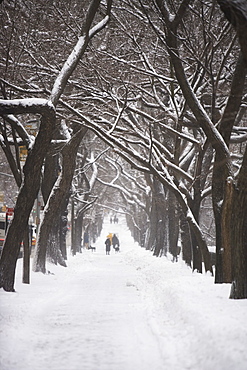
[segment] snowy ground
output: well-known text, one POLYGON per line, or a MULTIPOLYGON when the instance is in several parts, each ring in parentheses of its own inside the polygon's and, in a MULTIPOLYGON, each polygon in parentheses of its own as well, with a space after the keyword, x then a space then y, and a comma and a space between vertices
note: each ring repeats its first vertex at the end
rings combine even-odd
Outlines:
POLYGON ((49 265, 50 274, 32 273, 30 285, 21 284, 21 259, 19 262, 15 286, 17 293, 7 293, 0 289, 0 370, 159 370, 247 370, 247 331, 246 318, 247 300, 228 300, 230 285, 215 285, 211 276, 192 273, 181 261, 173 263, 165 258, 154 258, 151 253, 140 248, 133 241, 123 219, 117 224, 104 223, 102 235, 95 244, 96 252, 86 251, 68 259, 68 268, 49 265), (104 241, 109 231, 118 233, 121 245, 120 253, 111 252, 110 256, 105 256, 104 241))

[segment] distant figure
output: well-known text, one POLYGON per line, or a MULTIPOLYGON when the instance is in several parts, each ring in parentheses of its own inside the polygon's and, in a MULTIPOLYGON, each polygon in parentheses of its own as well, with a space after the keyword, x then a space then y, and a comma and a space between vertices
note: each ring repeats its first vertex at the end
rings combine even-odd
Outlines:
POLYGON ((119 252, 119 249, 120 245, 118 237, 117 238, 116 234, 113 234, 112 241, 113 248, 115 249, 115 252, 119 252))
POLYGON ((110 222, 112 225, 112 217, 110 217, 110 222))
POLYGON ((117 217, 116 216, 115 214, 114 219, 114 223, 117 223, 118 221, 117 217))
POLYGON ((105 242, 106 248, 106 255, 110 255, 110 251, 111 243, 110 238, 109 240, 108 236, 105 242))
POLYGON ((87 231, 85 231, 83 241, 83 247, 87 249, 88 249, 89 245, 89 235, 87 231))
POLYGON ((110 245, 112 245, 112 240, 113 234, 111 233, 109 233, 107 237, 108 238, 110 239, 110 245))

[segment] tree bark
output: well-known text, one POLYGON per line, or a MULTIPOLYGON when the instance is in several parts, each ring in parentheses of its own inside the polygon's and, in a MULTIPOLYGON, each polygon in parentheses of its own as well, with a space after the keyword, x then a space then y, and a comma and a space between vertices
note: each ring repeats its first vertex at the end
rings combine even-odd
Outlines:
POLYGON ((178 206, 175 195, 170 191, 168 191, 168 212, 169 232, 169 247, 168 249, 170 253, 171 253, 173 257, 173 261, 177 261, 178 251, 178 245, 179 225, 179 220, 177 208, 178 206))
MULTIPOLYGON (((223 260, 226 261, 226 257, 223 257, 225 250, 224 241, 229 240, 228 235, 230 231, 228 227, 231 222, 231 212, 229 212, 229 203, 226 198, 227 192, 226 186, 228 177, 231 177, 231 172, 229 172, 229 168, 226 164, 224 155, 220 152, 216 152, 213 170, 212 185, 212 197, 216 231, 216 262, 215 283, 224 283, 229 282, 230 277, 229 274, 229 268, 223 260), (221 219, 224 213, 224 220, 221 219), (226 211, 224 211, 224 207, 227 207, 226 211), (226 220, 228 216, 230 220, 226 220), (224 269, 225 266, 226 272, 224 269)), ((235 67, 235 72, 233 77, 231 89, 227 104, 220 122, 219 130, 223 137, 227 146, 229 146, 232 129, 240 107, 244 90, 246 71, 245 64, 241 55, 235 67)), ((227 249, 231 248, 229 243, 225 245, 227 249)), ((231 252, 227 251, 229 257, 231 252)))
POLYGON ((29 226, 24 234, 23 243, 23 273, 22 282, 26 284, 29 284, 30 282, 30 243, 32 243, 32 240, 30 240, 29 230, 29 226))
POLYGON ((67 209, 71 193, 71 189, 70 189, 65 198, 65 200, 62 207, 60 222, 59 229, 59 236, 60 238, 59 243, 62 256, 64 260, 67 260, 67 256, 66 239, 68 228, 68 209, 67 209))
POLYGON ((74 247, 76 252, 81 252, 82 244, 82 239, 83 219, 84 215, 85 214, 81 213, 74 219, 75 231, 74 247))
POLYGON ((58 225, 63 203, 64 202, 70 188, 76 164, 76 157, 77 151, 81 141, 87 130, 83 128, 77 129, 78 131, 74 134, 69 143, 65 145, 62 151, 63 163, 62 170, 50 196, 47 204, 44 211, 45 215, 41 224, 37 241, 36 246, 33 264, 33 270, 36 272, 40 271, 45 274, 46 268, 45 264, 46 260, 47 245, 47 241, 51 232, 52 226, 54 224, 58 225))
POLYGON ((247 147, 246 147, 243 161, 238 180, 237 185, 234 191, 233 198, 233 202, 232 225, 233 235, 232 242, 234 247, 232 252, 233 264, 233 277, 230 298, 239 299, 247 298, 247 147))
POLYGON ((192 244, 191 240, 190 229, 188 223, 185 218, 183 212, 180 216, 180 221, 181 239, 182 253, 182 257, 186 264, 191 267, 192 257, 192 244))
POLYGON ((246 0, 218 0, 221 9, 224 13, 229 22, 232 24, 236 31, 238 36, 240 45, 245 61, 246 67, 247 65, 247 41, 246 43, 247 37, 247 4, 246 0))

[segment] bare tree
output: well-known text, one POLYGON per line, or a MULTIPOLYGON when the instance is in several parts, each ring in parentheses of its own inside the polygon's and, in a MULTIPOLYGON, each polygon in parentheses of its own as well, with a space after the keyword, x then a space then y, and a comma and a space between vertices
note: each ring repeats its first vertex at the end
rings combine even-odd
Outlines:
MULTIPOLYGON (((231 226, 232 233, 228 236, 227 241, 235 246, 234 251, 231 255, 233 259, 233 269, 231 278, 232 286, 230 297, 236 299, 247 298, 247 246, 246 237, 247 223, 246 219, 247 213, 247 185, 246 181, 247 175, 247 167, 246 163, 247 157, 247 147, 245 147, 245 151, 241 168, 235 184, 232 178, 227 178, 226 195, 227 197, 225 201, 228 213, 230 213, 230 217, 231 225, 228 222, 227 227, 231 226)), ((244 79, 247 69, 247 47, 246 43, 247 31, 247 5, 246 1, 238 1, 234 0, 230 1, 224 0, 219 0, 218 2, 227 18, 236 30, 243 55, 244 61, 241 60, 239 69, 240 73, 235 75, 235 86, 233 83, 232 91, 233 89, 231 102, 235 105, 239 106, 240 102, 235 102, 234 96, 237 91, 240 96, 243 91, 244 85, 244 79)), ((226 108, 227 113, 229 113, 226 108)), ((236 115, 234 121, 236 120, 236 115)))
POLYGON ((14 291, 14 280, 16 263, 24 230, 27 228, 29 215, 39 190, 41 169, 44 159, 49 147, 55 127, 55 108, 71 74, 72 74, 80 60, 91 38, 101 30, 108 23, 111 9, 111 1, 107 1, 107 8, 106 15, 102 20, 91 27, 98 9, 100 5, 100 1, 91 1, 81 33, 77 43, 57 77, 50 95, 49 101, 39 100, 32 100, 2 101, 0 114, 4 115, 26 113, 35 113, 42 114, 40 129, 32 149, 29 153, 24 168, 24 180, 16 204, 14 217, 8 231, 5 241, 0 263, 0 286, 7 291, 14 291))

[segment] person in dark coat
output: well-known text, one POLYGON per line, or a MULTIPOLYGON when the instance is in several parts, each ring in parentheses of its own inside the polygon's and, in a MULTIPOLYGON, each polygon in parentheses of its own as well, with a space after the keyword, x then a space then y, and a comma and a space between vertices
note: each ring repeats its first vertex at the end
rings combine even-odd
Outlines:
POLYGON ((83 247, 87 249, 88 249, 89 245, 89 235, 87 231, 85 231, 83 239, 83 247))
POLYGON ((111 243, 110 238, 107 238, 105 242, 106 248, 106 255, 110 255, 110 251, 111 243))
POLYGON ((117 237, 115 233, 112 238, 112 243, 113 247, 117 253, 119 251, 119 247, 120 245, 118 237, 117 237))

